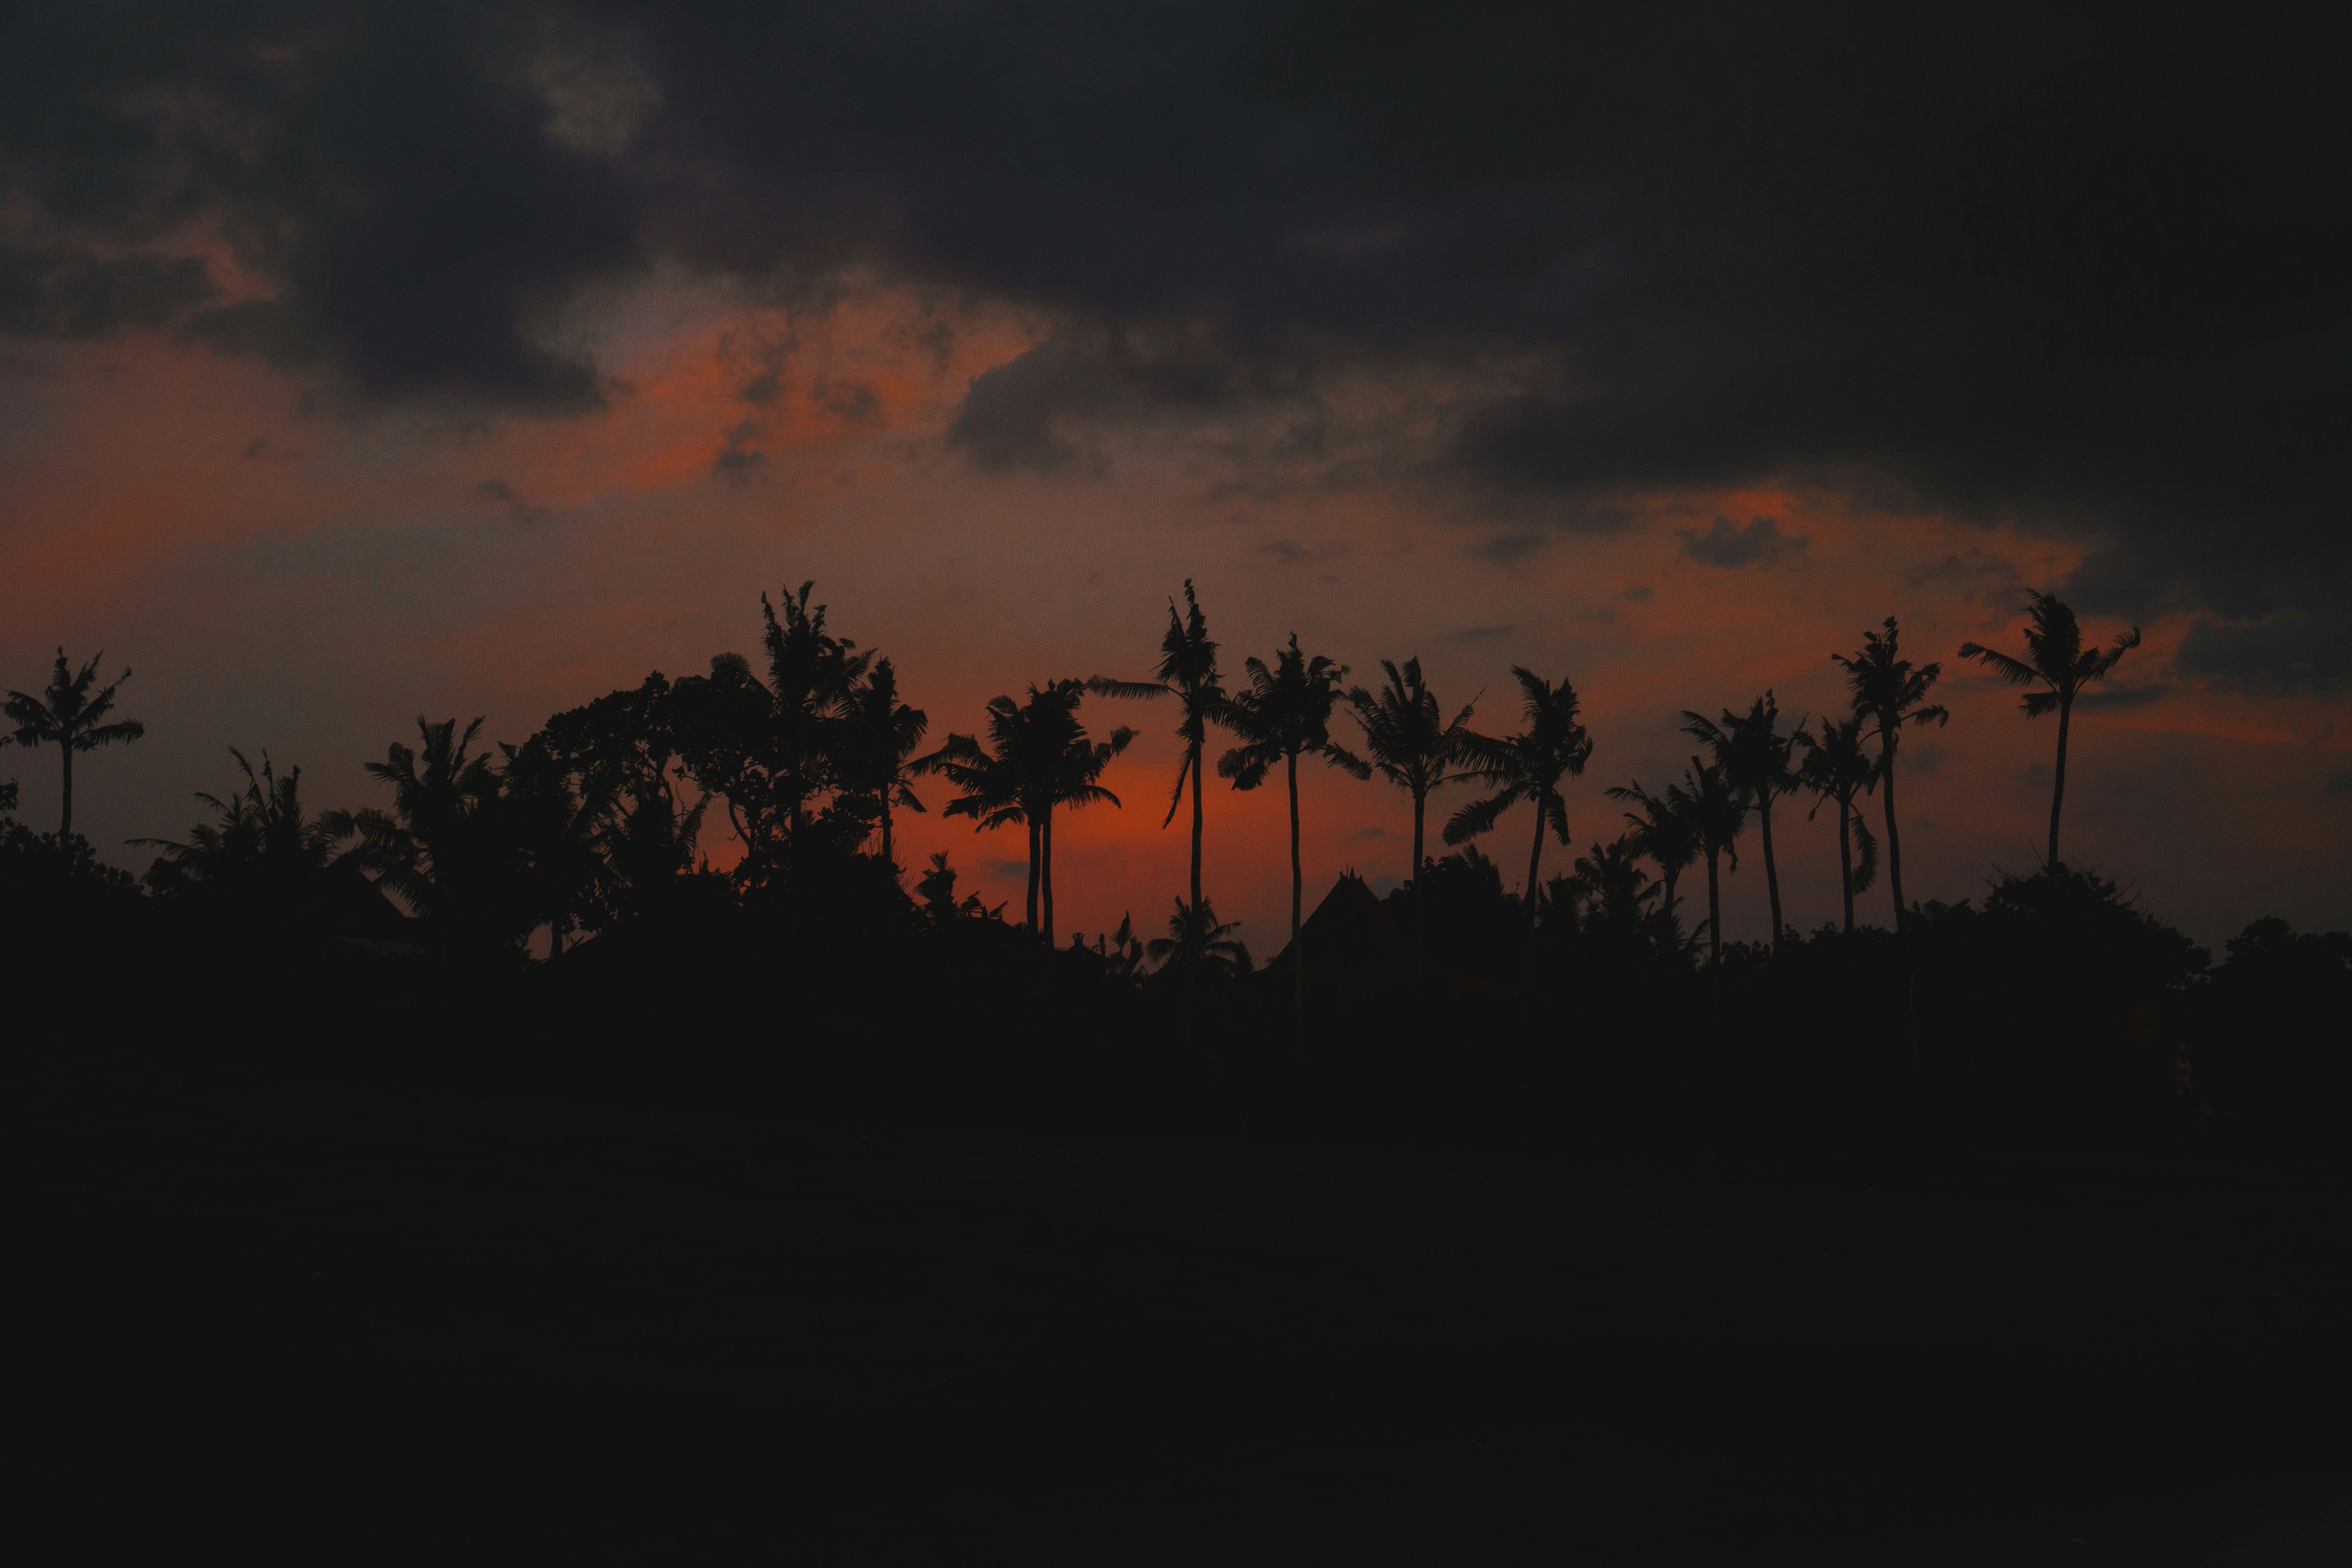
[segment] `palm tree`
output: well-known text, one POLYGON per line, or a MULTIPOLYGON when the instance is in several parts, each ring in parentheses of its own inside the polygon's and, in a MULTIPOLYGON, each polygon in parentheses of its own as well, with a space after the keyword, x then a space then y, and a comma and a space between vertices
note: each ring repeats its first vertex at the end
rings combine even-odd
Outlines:
POLYGON ((1825 719, 1819 742, 1806 757, 1800 772, 1801 780, 1818 798, 1809 821, 1823 805, 1834 800, 1837 806, 1844 932, 1851 934, 1854 925, 1853 900, 1874 881, 1878 848, 1857 804, 1857 796, 1876 787, 1876 765, 1864 747, 1864 721, 1856 716, 1834 723, 1825 719))
POLYGON ((1576 858, 1568 886, 1573 895, 1584 899, 1602 930, 1638 936, 1644 921, 1643 905, 1660 896, 1661 887, 1649 884, 1648 874, 1638 866, 1638 858, 1644 852, 1637 837, 1630 832, 1605 847, 1594 842, 1589 855, 1576 858))
POLYGON ((1765 864, 1773 945, 1776 950, 1783 946, 1787 929, 1783 923, 1771 827, 1771 802, 1777 795, 1792 792, 1801 785, 1791 762, 1795 752, 1813 745, 1801 719, 1790 735, 1777 732, 1778 708, 1774 694, 1768 689, 1743 716, 1724 709, 1720 723, 1692 710, 1684 710, 1684 732, 1709 746, 1735 788, 1754 805, 1759 816, 1765 864))
POLYGON ((1680 874, 1696 860, 1701 851, 1700 833, 1685 796, 1670 787, 1664 795, 1650 795, 1635 778, 1628 786, 1612 786, 1603 793, 1614 800, 1634 802, 1642 810, 1624 812, 1637 852, 1648 855, 1660 868, 1663 891, 1658 912, 1671 919, 1677 902, 1676 887, 1680 874))
POLYGON ((325 821, 306 818, 299 795, 299 767, 278 776, 266 752, 259 771, 234 746, 229 750, 248 783, 225 799, 202 791, 194 796, 217 813, 218 824, 196 824, 184 841, 142 837, 128 840, 131 844, 162 850, 145 879, 158 892, 175 885, 215 885, 257 874, 282 887, 327 865, 335 836, 325 821))
POLYGON ((1032 932, 1038 931, 1039 825, 1030 809, 1035 803, 1029 783, 1029 730, 1021 707, 1012 697, 1000 695, 986 705, 989 748, 983 749, 977 736, 950 733, 943 746, 917 763, 923 772, 940 773, 964 793, 943 807, 943 816, 969 816, 975 819, 975 832, 1020 824, 1028 828, 1028 868, 1024 925, 1032 932))
POLYGON ((1676 815, 1686 815, 1696 832, 1707 866, 1710 964, 1721 964, 1721 929, 1718 858, 1727 856, 1733 871, 1737 869, 1736 838, 1744 827, 1748 802, 1720 764, 1704 764, 1693 755, 1683 784, 1668 786, 1668 797, 1676 815))
MULTIPOLYGON (((1179 699, 1180 719, 1177 732, 1186 748, 1163 829, 1171 822, 1183 798, 1189 775, 1193 806, 1189 907, 1204 908, 1202 886, 1203 814, 1202 789, 1202 762, 1209 725, 1226 723, 1226 697, 1217 665, 1218 644, 1209 638, 1192 578, 1183 584, 1188 613, 1181 618, 1171 597, 1169 604, 1169 625, 1161 644, 1162 658, 1151 680, 1133 682, 1096 676, 1085 684, 1095 695, 1147 700, 1172 694, 1179 699)), ((1191 1045, 1197 989, 1197 954, 1187 950, 1184 991, 1184 1043, 1191 1045)))
POLYGON ((1564 847, 1570 842, 1566 805, 1559 786, 1563 776, 1581 776, 1594 745, 1579 719, 1580 699, 1565 677, 1556 686, 1522 666, 1511 669, 1523 692, 1525 729, 1516 735, 1499 740, 1473 735, 1465 739, 1466 776, 1496 787, 1491 795, 1463 806, 1447 823, 1442 836, 1448 846, 1459 846, 1491 829, 1503 812, 1520 803, 1533 805, 1535 823, 1525 898, 1528 929, 1525 984, 1532 987, 1540 884, 1540 858, 1547 827, 1564 847))
POLYGON ((768 689, 773 706, 766 758, 768 780, 794 846, 800 841, 809 801, 834 780, 829 772, 840 753, 857 685, 875 654, 855 652, 853 640, 835 637, 825 630, 826 605, 808 606, 814 580, 804 582, 798 593, 780 592, 780 607, 761 595, 770 675, 768 689))
POLYGON ((1360 686, 1350 688, 1345 698, 1363 734, 1368 761, 1338 747, 1339 762, 1360 778, 1368 779, 1374 771, 1411 795, 1412 810, 1412 884, 1413 889, 1414 957, 1421 963, 1423 948, 1422 887, 1426 801, 1435 789, 1476 776, 1470 773, 1447 771, 1469 757, 1474 737, 1468 727, 1475 704, 1465 705, 1450 722, 1443 722, 1437 699, 1427 687, 1418 658, 1408 658, 1402 670, 1391 660, 1381 661, 1388 680, 1377 693, 1360 686))
POLYGON ((1853 712, 1871 728, 1880 745, 1876 769, 1884 789, 1882 804, 1886 832, 1887 864, 1899 933, 1906 919, 1895 800, 1895 755, 1904 726, 1944 725, 1949 720, 1947 708, 1925 702, 1926 695, 1940 676, 1940 664, 1931 662, 1916 668, 1898 656, 1897 619, 1890 616, 1884 623, 1884 635, 1865 632, 1864 647, 1852 656, 1830 656, 1847 671, 1853 712))
POLYGON ((1248 973, 1253 964, 1245 944, 1229 934, 1237 930, 1240 922, 1219 923, 1212 904, 1192 905, 1179 897, 1168 924, 1169 937, 1150 940, 1144 951, 1150 959, 1161 963, 1172 957, 1184 960, 1189 971, 1202 966, 1233 973, 1248 973))
POLYGON ((2105 678, 2127 652, 2140 644, 2142 632, 2137 626, 2121 635, 2108 650, 2084 647, 2081 629, 2073 610, 2052 595, 2028 589, 2027 660, 2021 660, 1970 641, 1960 645, 1958 657, 1975 659, 2015 685, 2027 686, 2039 682, 2044 689, 2026 693, 2021 709, 2030 720, 2056 710, 2060 718, 2046 863, 2050 870, 2059 869, 2059 830, 2066 773, 2067 747, 2073 703, 2085 685, 2105 678))
POLYGON ((11 689, 0 710, 17 726, 9 739, 28 748, 46 743, 58 745, 62 760, 62 809, 59 839, 71 836, 73 795, 73 758, 76 753, 119 742, 127 744, 143 737, 143 723, 135 720, 105 721, 115 706, 121 686, 131 677, 128 666, 111 683, 92 693, 101 653, 71 674, 64 651, 58 648, 51 681, 39 696, 11 689))
POLYGON ((501 940, 524 934, 518 910, 507 908, 507 844, 490 817, 500 801, 502 785, 488 754, 469 751, 486 721, 478 716, 459 734, 454 719, 432 723, 420 715, 417 720, 422 747, 391 743, 384 762, 365 763, 367 773, 394 787, 393 812, 373 807, 326 813, 321 820, 337 839, 357 836, 360 862, 377 871, 377 884, 399 895, 415 913, 442 928, 501 940))
POLYGON ((1329 723, 1348 669, 1325 656, 1305 657, 1294 632, 1272 670, 1254 655, 1244 661, 1251 687, 1228 700, 1226 723, 1244 742, 1221 756, 1217 772, 1240 790, 1255 789, 1278 759, 1286 767, 1290 820, 1291 931, 1295 1039, 1303 1045, 1305 1027, 1305 958, 1301 940, 1303 889, 1297 763, 1303 753, 1318 754, 1335 765, 1347 766, 1343 752, 1330 741, 1329 723))
POLYGON ((892 808, 896 805, 922 814, 926 809, 909 784, 922 771, 915 753, 929 728, 927 713, 898 700, 894 666, 887 657, 875 661, 863 682, 855 688, 847 706, 845 774, 853 788, 872 797, 879 812, 882 859, 898 874, 894 853, 892 808))
POLYGON ((1044 936, 1049 947, 1054 941, 1053 839, 1055 813, 1058 808, 1078 809, 1098 802, 1121 809, 1118 796, 1098 783, 1109 762, 1124 752, 1138 733, 1125 725, 1114 729, 1106 741, 1095 742, 1075 715, 1085 688, 1074 679, 1054 682, 1043 694, 1032 687, 1033 722, 1041 768, 1035 796, 1040 822, 1040 898, 1044 936))

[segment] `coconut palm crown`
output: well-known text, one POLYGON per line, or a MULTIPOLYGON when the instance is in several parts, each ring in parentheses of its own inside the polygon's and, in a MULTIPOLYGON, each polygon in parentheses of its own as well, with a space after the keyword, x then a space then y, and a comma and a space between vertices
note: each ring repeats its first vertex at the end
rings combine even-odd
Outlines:
POLYGON ((2028 589, 2027 658, 2021 660, 1969 640, 1959 647, 1958 657, 1974 659, 2014 685, 2041 688, 2025 693, 2020 707, 2029 720, 2057 710, 2060 720, 2045 866, 2053 871, 2059 868, 2059 833, 2065 782, 2072 706, 2084 687, 2105 677, 2127 652, 2140 645, 2142 632, 2136 626, 2120 635, 2110 648, 2086 647, 2074 610, 2050 594, 2028 589))
POLYGON ((61 840, 72 835, 73 760, 76 753, 115 743, 129 744, 143 737, 143 724, 136 720, 107 720, 116 704, 120 689, 132 673, 127 666, 111 683, 92 691, 102 652, 72 672, 62 647, 58 650, 51 681, 38 696, 11 689, 0 710, 17 727, 7 738, 26 748, 53 743, 60 749, 62 769, 61 840))

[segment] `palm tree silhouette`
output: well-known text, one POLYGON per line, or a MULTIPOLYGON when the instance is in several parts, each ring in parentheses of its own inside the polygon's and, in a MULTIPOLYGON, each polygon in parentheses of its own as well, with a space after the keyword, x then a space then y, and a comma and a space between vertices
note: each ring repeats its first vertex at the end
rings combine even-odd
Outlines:
POLYGON ((922 772, 940 773, 964 793, 943 807, 943 816, 969 816, 975 819, 975 832, 1020 824, 1029 830, 1024 929, 1038 931, 1039 824, 1031 808, 1034 805, 1033 750, 1028 722, 1020 705, 1012 697, 1000 695, 986 705, 988 746, 984 749, 975 735, 950 733, 940 749, 918 762, 922 772))
POLYGON ((26 748, 51 743, 59 747, 62 762, 61 840, 71 837, 74 754, 107 745, 133 742, 144 736, 143 723, 135 720, 105 721, 115 706, 121 686, 131 677, 127 666, 112 683, 92 692, 102 652, 72 673, 63 650, 58 648, 51 681, 38 696, 11 689, 0 710, 17 726, 9 739, 26 748))
POLYGON ((1886 832, 1886 858, 1899 933, 1907 916, 1903 895, 1899 834, 1895 805, 1895 758, 1903 727, 1947 724, 1949 711, 1941 705, 1927 704, 1924 698, 1940 676, 1940 664, 1931 662, 1916 668, 1899 656, 1897 619, 1890 616, 1884 623, 1884 635, 1865 632, 1864 647, 1852 656, 1832 654, 1832 660, 1846 669, 1853 712, 1868 725, 1879 742, 1877 774, 1884 786, 1882 804, 1886 832))
POLYGON ((1360 778, 1368 779, 1374 771, 1411 795, 1412 810, 1413 957, 1418 964, 1423 958, 1423 880, 1426 801, 1433 790, 1476 775, 1447 771, 1468 758, 1474 736, 1468 728, 1475 704, 1465 705, 1450 722, 1443 722, 1438 700, 1425 684, 1418 657, 1408 659, 1401 671, 1391 660, 1380 661, 1388 679, 1377 693, 1359 685, 1345 696, 1354 719, 1363 731, 1368 761, 1338 747, 1339 762, 1360 778))
POLYGON ((1624 786, 1612 786, 1604 792, 1612 800, 1634 802, 1642 809, 1624 813, 1637 852, 1648 855, 1660 868, 1663 895, 1659 904, 1659 914, 1671 919, 1678 900, 1676 887, 1680 874, 1696 860, 1701 851, 1701 837, 1686 796, 1670 786, 1664 795, 1650 795, 1636 779, 1624 786))
POLYGON ((2137 626, 2121 635, 2108 650, 2083 647, 2082 631, 2073 610, 2052 595, 2028 589, 2027 660, 2021 660, 1971 641, 1961 644, 1958 656, 1977 660, 2014 685, 2028 686, 2040 682, 2043 689, 2027 692, 2020 706, 2029 720, 2056 710, 2060 719, 2046 862, 2048 869, 2059 869, 2059 831, 2065 782, 2071 710, 2083 687, 2105 678, 2125 654, 2140 644, 2142 632, 2137 626))
POLYGON ((1878 848, 1856 802, 1858 795, 1874 789, 1878 769, 1864 746, 1864 723, 1858 716, 1840 721, 1824 721, 1819 742, 1805 757, 1799 777, 1818 797, 1809 821, 1823 805, 1834 801, 1837 805, 1843 930, 1848 935, 1854 930, 1853 900, 1874 881, 1878 848), (1859 866, 1854 856, 1857 844, 1860 851, 1859 866))
POLYGON ((1535 826, 1524 900, 1528 925, 1525 984, 1532 987, 1540 888, 1540 858, 1547 827, 1564 847, 1570 842, 1567 809, 1559 786, 1563 776, 1581 776, 1594 746, 1579 719, 1580 699, 1565 677, 1556 686, 1522 666, 1513 666, 1512 672, 1523 693, 1525 727, 1519 734, 1500 739, 1471 735, 1465 740, 1465 776, 1496 787, 1493 795, 1461 807, 1446 824, 1443 836, 1447 846, 1459 846, 1492 829, 1502 813, 1519 803, 1534 807, 1535 826))
POLYGON ((1638 933, 1645 919, 1642 906, 1661 895, 1661 887, 1649 884, 1648 874, 1638 866, 1638 858, 1645 852, 1634 834, 1628 833, 1605 847, 1594 842, 1589 854, 1576 858, 1567 885, 1573 894, 1586 900, 1603 929, 1615 932, 1638 933))
POLYGON ((844 775, 853 789, 872 797, 878 810, 882 859, 898 874, 893 840, 893 805, 923 814, 927 809, 912 791, 910 781, 923 771, 915 754, 929 728, 927 714, 898 700, 893 664, 887 657, 875 661, 863 682, 855 687, 846 707, 844 775))
POLYGON ((138 837, 126 842, 162 850, 147 880, 160 889, 172 884, 216 884, 257 871, 280 886, 327 865, 336 836, 325 821, 307 819, 299 799, 299 766, 278 776, 266 752, 257 773, 242 751, 228 748, 247 781, 245 788, 224 798, 201 791, 194 797, 217 812, 218 824, 196 824, 184 841, 138 837))
POLYGON ((1791 763, 1794 752, 1813 746, 1801 719, 1790 735, 1777 732, 1778 708, 1774 694, 1768 689, 1743 716, 1724 709, 1720 724, 1695 711, 1684 710, 1684 732, 1709 746, 1731 784, 1758 811, 1764 857, 1774 949, 1783 946, 1787 930, 1783 923, 1771 827, 1771 801, 1801 786, 1791 763))
POLYGON ((1747 800, 1719 763, 1706 764, 1693 755, 1683 784, 1667 786, 1675 814, 1686 815, 1696 831, 1707 868, 1710 964, 1720 965, 1722 945, 1718 858, 1727 856, 1734 872, 1737 868, 1736 838, 1744 827, 1747 800))
POLYGON ((1115 728, 1105 741, 1093 741, 1076 714, 1086 688, 1079 680, 1055 681, 1043 692, 1031 688, 1032 726, 1042 772, 1034 795, 1039 820, 1041 908, 1044 937, 1049 946, 1054 941, 1053 841, 1055 813, 1061 808, 1076 810, 1098 802, 1121 809, 1118 796, 1098 783, 1109 762, 1124 752, 1138 733, 1125 725, 1115 728))
POLYGON ((613 914, 618 879, 614 868, 622 826, 622 770, 610 764, 579 768, 557 752, 543 731, 520 747, 502 744, 500 836, 516 857, 514 870, 531 930, 543 923, 551 931, 550 960, 559 958, 574 931, 601 931, 613 914))
POLYGON ((777 606, 761 595, 770 675, 768 689, 773 706, 766 760, 769 784, 783 815, 792 844, 798 844, 805 824, 808 803, 833 780, 828 770, 840 751, 857 686, 875 653, 856 653, 853 640, 835 637, 825 630, 826 605, 808 605, 814 580, 804 582, 796 595, 782 591, 777 606))
POLYGON ((1218 923, 1213 905, 1205 901, 1194 906, 1180 897, 1174 900, 1174 911, 1168 923, 1169 937, 1151 940, 1145 947, 1145 953, 1157 963, 1180 958, 1191 972, 1202 966, 1233 973, 1246 973, 1253 964, 1245 944, 1229 934, 1238 929, 1240 922, 1218 923))
MULTIPOLYGON (((1095 676, 1086 683, 1089 692, 1117 698, 1147 700, 1173 694, 1180 701, 1178 733, 1186 747, 1163 830, 1182 802, 1189 775, 1193 804, 1190 886, 1192 909, 1202 909, 1202 873, 1203 812, 1202 791, 1202 761, 1209 725, 1225 723, 1227 697, 1217 665, 1218 644, 1209 638, 1192 578, 1183 584, 1188 613, 1180 617, 1172 599, 1169 602, 1169 625, 1161 644, 1162 658, 1150 680, 1136 682, 1095 676)), ((1186 952, 1183 1040, 1190 1047, 1197 988, 1197 953, 1186 952)))
POLYGON ((1305 657, 1294 632, 1272 670, 1254 655, 1244 661, 1251 686, 1227 700, 1226 723, 1244 743, 1228 751, 1218 760, 1218 773, 1242 791, 1255 789, 1278 759, 1286 766, 1290 821, 1291 940, 1295 1041, 1304 1044, 1306 960, 1301 941, 1303 889, 1297 778, 1298 757, 1311 752, 1338 766, 1349 767, 1353 761, 1330 741, 1329 723, 1348 669, 1325 656, 1305 657))
POLYGON ((377 872, 377 884, 399 895, 415 913, 446 928, 501 931, 510 911, 499 908, 496 884, 502 845, 486 819, 499 799, 502 783, 493 770, 489 754, 469 751, 486 721, 478 716, 459 733, 454 719, 434 723, 418 717, 421 749, 394 742, 383 762, 364 764, 369 774, 394 786, 393 812, 375 807, 325 813, 321 820, 337 839, 357 836, 360 862, 377 872))

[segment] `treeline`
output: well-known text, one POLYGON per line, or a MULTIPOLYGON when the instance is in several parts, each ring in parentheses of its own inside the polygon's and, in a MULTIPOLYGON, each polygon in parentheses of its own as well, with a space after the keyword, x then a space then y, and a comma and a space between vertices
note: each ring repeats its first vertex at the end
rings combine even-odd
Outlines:
POLYGON ((2252 1127, 2314 1147, 2344 1101, 2344 1059, 2323 1021, 2352 996, 2352 942, 2257 921, 2219 964, 2105 881, 2057 858, 2067 721, 2074 697, 2137 640, 2087 651, 2065 605, 2036 595, 2024 660, 1963 647, 2028 688, 2027 713, 2056 712, 2060 756, 2045 866, 1959 905, 1903 900, 1897 760, 1906 731, 1948 719, 1928 699, 1940 669, 1904 659, 1892 618, 1846 656, 1850 712, 1786 726, 1772 695, 1684 722, 1699 749, 1678 781, 1614 786, 1623 829, 1544 876, 1545 843, 1570 844, 1563 791, 1593 757, 1572 685, 1517 668, 1521 727, 1494 737, 1439 702, 1417 661, 1382 662, 1377 687, 1291 642, 1229 683, 1190 583, 1145 676, 1056 679, 989 702, 980 727, 929 746, 929 717, 902 700, 891 661, 833 631, 809 584, 762 604, 761 661, 731 653, 558 714, 520 744, 484 744, 480 721, 427 721, 369 767, 389 804, 312 813, 298 770, 234 753, 240 780, 184 838, 160 841, 143 879, 106 868, 70 826, 73 757, 142 735, 93 660, 7 700, 14 741, 63 758, 66 818, 48 835, 0 815, 0 915, 19 963, 109 992, 123 1013, 50 989, 53 1040, 106 1038, 156 1069, 352 1074, 409 1085, 585 1093, 765 1094, 887 1113, 1299 1119, 1331 1126, 1597 1117, 1609 1128, 1707 1124, 1752 1139, 1845 1140, 1929 1116, 1975 1129, 2182 1139, 2252 1127), (1122 805, 1106 781, 1134 731, 1089 728, 1087 700, 1161 702, 1184 745, 1165 824, 1189 805, 1192 874, 1163 921, 1056 945, 1053 841, 1061 815, 1122 805), (1202 887, 1209 773, 1239 790, 1282 784, 1291 819, 1292 938, 1262 971, 1202 887), (1415 875, 1384 900, 1345 878, 1310 911, 1297 843, 1301 763, 1388 781, 1411 810, 1415 875), (963 890, 945 854, 911 879, 897 862, 895 824, 929 807, 1025 836, 1029 873, 1018 919, 963 890), (1840 919, 1805 938, 1781 910, 1774 832, 1804 800, 1831 812, 1843 869, 1840 919), (1721 942, 1722 882, 1753 829, 1775 938, 1759 947, 1721 942), (1534 823, 1517 892, 1475 843, 1521 804, 1534 823), (1896 930, 1858 924, 1854 904, 1885 873, 1896 930), (1425 843, 1429 801, 1456 785, 1475 793, 1442 822, 1443 856, 1425 843), (1686 922, 1681 879, 1705 865, 1706 913, 1686 922), (705 852, 721 831, 741 850, 724 871, 705 852), (205 1036, 227 1018, 246 1020, 234 1043, 205 1036))

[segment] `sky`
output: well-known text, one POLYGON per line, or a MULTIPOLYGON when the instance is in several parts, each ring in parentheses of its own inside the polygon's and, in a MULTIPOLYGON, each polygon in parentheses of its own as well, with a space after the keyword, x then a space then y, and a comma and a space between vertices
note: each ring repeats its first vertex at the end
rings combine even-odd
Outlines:
MULTIPOLYGON (((1193 579, 1231 671, 1295 634, 1368 683, 1409 655, 1490 734, 1516 725, 1514 664, 1575 684, 1596 751, 1568 798, 1577 852, 1622 826, 1606 784, 1666 782, 1691 755, 1679 719, 1773 693, 1792 717, 1843 710, 1837 653, 1892 614, 1953 715, 1903 752, 1906 892, 1955 900, 2039 859, 2056 733, 1956 647, 2019 646, 2026 589, 2059 591, 2102 642, 2136 625, 2147 640, 2077 711, 2069 762, 2066 848, 2210 945, 2269 912, 2307 928, 2352 925, 2352 554, 2344 494, 2347 195, 2327 53, 2272 25, 1990 7, 1893 18, 1875 9, 1392 8, 1282 5, 340 5, 25 7, 0 71, 0 686, 37 688, 58 647, 135 671, 122 700, 148 737, 77 768, 76 826, 131 869, 231 780, 230 745, 299 765, 314 805, 383 804, 361 767, 427 714, 518 742, 557 710, 758 643, 760 596, 814 578, 835 631, 889 654, 936 735, 976 728, 988 697, 1067 675, 1144 676, 1181 584, 1193 579)), ((1144 731, 1104 781, 1123 800, 1057 828, 1057 909, 1066 930, 1160 922, 1185 880, 1185 817, 1160 828, 1178 761, 1171 710, 1091 701, 1088 721, 1144 731)), ((1213 791, 1206 888, 1263 958, 1281 945, 1287 894, 1283 796, 1213 791)), ((1402 795, 1315 768, 1302 784, 1307 879, 1405 874, 1411 822, 1402 795)), ((910 865, 937 849, 1018 913, 1021 842, 939 819, 940 790, 898 836, 910 865)), ((1775 824, 1789 919, 1808 929, 1836 916, 1834 837, 1797 805, 1775 824)), ((1752 844, 1726 893, 1727 936, 1763 937, 1766 899, 1752 844)), ((0 752, 37 826, 57 811, 54 752, 0 752)), ((1482 845, 1519 882, 1533 824, 1520 813, 1482 845)))

